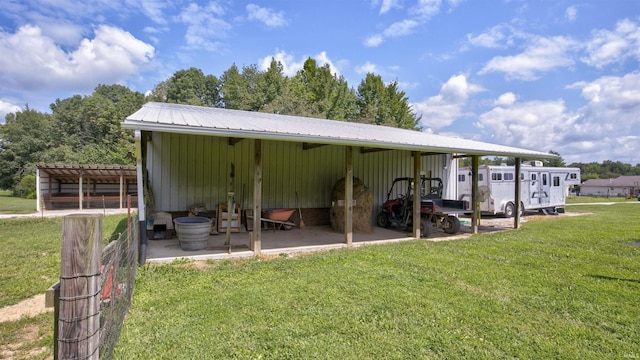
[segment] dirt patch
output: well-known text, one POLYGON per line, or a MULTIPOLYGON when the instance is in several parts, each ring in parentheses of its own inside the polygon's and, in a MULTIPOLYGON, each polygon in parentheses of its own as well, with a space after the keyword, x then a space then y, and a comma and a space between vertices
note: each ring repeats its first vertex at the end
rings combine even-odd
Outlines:
POLYGON ((40 294, 22 301, 17 304, 0 308, 0 322, 14 321, 19 320, 22 316, 33 317, 49 311, 53 311, 53 308, 45 308, 45 294, 40 294))

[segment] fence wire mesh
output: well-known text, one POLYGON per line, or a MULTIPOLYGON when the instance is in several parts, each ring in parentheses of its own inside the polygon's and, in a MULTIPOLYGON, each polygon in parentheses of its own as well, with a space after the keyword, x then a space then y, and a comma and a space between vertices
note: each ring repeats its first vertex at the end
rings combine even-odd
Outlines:
POLYGON ((138 258, 139 226, 135 216, 128 218, 127 230, 120 235, 118 239, 108 244, 102 251, 100 309, 100 349, 99 353, 101 359, 111 359, 123 325, 125 317, 130 307, 133 295, 138 258))

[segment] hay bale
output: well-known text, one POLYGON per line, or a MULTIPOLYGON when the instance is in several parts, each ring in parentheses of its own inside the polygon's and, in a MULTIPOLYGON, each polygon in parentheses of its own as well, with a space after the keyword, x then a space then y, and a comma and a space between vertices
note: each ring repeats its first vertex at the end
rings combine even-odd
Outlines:
MULTIPOLYGON (((373 203, 373 195, 361 179, 353 177, 353 198, 355 201, 353 208, 353 231, 372 232, 371 218, 373 203)), ((344 233, 345 228, 344 220, 345 208, 345 195, 344 191, 345 185, 345 180, 344 178, 337 181, 332 190, 332 205, 330 211, 330 218, 333 231, 344 233)))

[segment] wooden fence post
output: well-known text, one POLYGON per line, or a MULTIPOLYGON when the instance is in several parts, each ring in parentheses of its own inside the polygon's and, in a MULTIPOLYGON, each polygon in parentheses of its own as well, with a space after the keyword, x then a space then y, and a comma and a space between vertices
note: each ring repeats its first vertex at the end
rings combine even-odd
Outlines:
POLYGON ((98 359, 100 343, 100 291, 102 220, 101 215, 70 215, 63 218, 60 287, 60 303, 58 329, 58 359, 98 359))

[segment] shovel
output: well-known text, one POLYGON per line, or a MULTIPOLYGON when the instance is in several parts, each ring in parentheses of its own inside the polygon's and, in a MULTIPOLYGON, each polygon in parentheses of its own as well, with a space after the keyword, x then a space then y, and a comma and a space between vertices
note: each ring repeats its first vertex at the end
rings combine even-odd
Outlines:
POLYGON ((305 227, 304 221, 303 220, 301 211, 299 201, 298 194, 296 190, 296 202, 298 206, 299 218, 300 219, 299 223, 299 227, 300 229, 304 229, 305 227))

